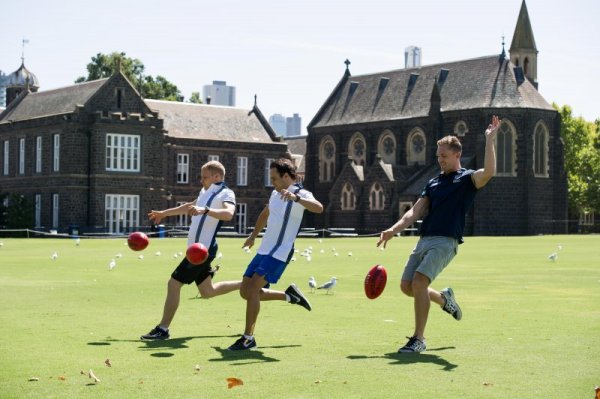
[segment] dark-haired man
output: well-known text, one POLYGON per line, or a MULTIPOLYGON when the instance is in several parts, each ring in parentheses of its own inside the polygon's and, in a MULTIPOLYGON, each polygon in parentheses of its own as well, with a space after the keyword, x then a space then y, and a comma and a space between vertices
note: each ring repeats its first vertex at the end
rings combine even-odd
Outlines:
POLYGON ((293 253, 295 240, 301 225, 304 210, 315 213, 320 213, 324 210, 322 204, 314 198, 313 194, 296 183, 296 168, 290 159, 281 158, 270 163, 270 176, 274 189, 270 197, 269 202, 259 217, 254 230, 244 245, 249 247, 253 245, 255 239, 266 223, 267 228, 256 256, 252 260, 244 274, 239 294, 246 300, 246 320, 244 334, 235 343, 230 346, 228 350, 248 350, 256 347, 254 331, 260 308, 260 300, 285 300, 293 304, 297 304, 311 311, 311 305, 294 283, 290 285, 285 292, 268 289, 271 284, 275 284, 283 273, 293 253))

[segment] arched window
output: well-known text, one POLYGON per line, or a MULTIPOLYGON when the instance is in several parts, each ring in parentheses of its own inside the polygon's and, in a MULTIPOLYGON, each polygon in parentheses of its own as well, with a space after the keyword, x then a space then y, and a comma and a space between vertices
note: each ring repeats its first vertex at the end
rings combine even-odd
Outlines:
POLYGON ((321 141, 319 149, 319 178, 320 182, 329 182, 333 180, 334 173, 335 169, 335 155, 336 151, 335 144, 333 140, 330 136, 325 136, 321 141))
POLYGON ((341 202, 341 210, 355 210, 356 206, 356 203, 354 189, 352 185, 347 182, 342 189, 341 202))
POLYGON ((505 120, 500 125, 496 138, 496 155, 497 161, 496 174, 499 176, 516 176, 516 135, 514 127, 509 122, 505 120))
POLYGON ((366 157, 366 142, 364 137, 361 133, 357 132, 352 137, 349 143, 348 153, 350 158, 352 158, 357 165, 365 165, 366 157))
POLYGON ((385 130, 380 137, 378 145, 378 152, 382 159, 384 163, 389 164, 396 164, 396 142, 395 138, 393 134, 390 130, 385 130))
POLYGON ((549 154, 549 136, 548 131, 544 123, 541 120, 536 126, 534 130, 534 135, 533 139, 534 143, 534 175, 537 177, 549 177, 548 152, 549 154))
POLYGON ((408 134, 407 145, 407 165, 424 165, 426 158, 425 156, 426 140, 424 132, 420 128, 416 128, 408 134))
POLYGON ((369 198, 369 202, 370 210, 384 210, 385 200, 385 196, 383 188, 379 183, 374 183, 371 187, 369 198))
POLYGON ((527 75, 529 70, 529 59, 526 57, 523 62, 523 71, 525 75, 527 75))
POLYGON ((454 134, 458 137, 463 137, 468 133, 468 129, 466 124, 464 121, 460 121, 456 123, 454 127, 454 134))

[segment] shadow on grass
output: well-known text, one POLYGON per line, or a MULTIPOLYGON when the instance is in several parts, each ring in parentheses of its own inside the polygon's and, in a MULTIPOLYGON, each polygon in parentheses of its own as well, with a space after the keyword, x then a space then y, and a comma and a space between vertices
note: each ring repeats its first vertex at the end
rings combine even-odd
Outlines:
MULTIPOLYGON (((348 359, 353 360, 371 359, 380 358, 394 360, 389 364, 396 365, 403 365, 417 363, 430 363, 442 366, 442 370, 447 371, 451 371, 459 366, 458 365, 451 363, 439 356, 427 353, 401 353, 393 352, 391 353, 387 353, 383 355, 374 356, 358 355, 353 355, 347 356, 348 359)), ((454 347, 444 347, 442 348, 436 348, 428 350, 428 352, 435 351, 439 351, 449 349, 454 349, 454 347)))
MULTIPOLYGON (((212 362, 225 361, 230 362, 234 365, 244 365, 257 363, 276 362, 281 360, 271 357, 265 356, 263 352, 257 349, 241 351, 230 351, 226 348, 218 347, 213 347, 216 351, 220 353, 221 357, 219 358, 207 359, 212 362)), ((301 345, 277 345, 275 346, 261 346, 260 349, 276 349, 294 347, 298 347, 301 345)))

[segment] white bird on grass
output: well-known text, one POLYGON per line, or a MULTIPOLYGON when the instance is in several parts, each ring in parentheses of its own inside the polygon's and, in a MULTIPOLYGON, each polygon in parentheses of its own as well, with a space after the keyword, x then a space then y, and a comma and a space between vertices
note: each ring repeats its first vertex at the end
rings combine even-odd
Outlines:
POLYGON ((310 288, 310 292, 314 292, 316 287, 317 287, 317 283, 313 275, 309 279, 308 284, 310 288))
POLYGON ((53 261, 57 259, 58 255, 57 252, 54 252, 51 256, 51 260, 53 260, 53 261))
POLYGON ((558 254, 555 252, 551 254, 547 257, 554 262, 558 259, 558 254))
POLYGON ((75 242, 77 247, 78 246, 80 245, 80 238, 77 238, 75 242))
POLYGON ((116 263, 114 259, 111 259, 110 263, 109 264, 109 270, 111 270, 112 271, 116 265, 116 263))
POLYGON ((331 279, 317 288, 318 289, 325 289, 327 290, 326 294, 328 294, 334 290, 332 289, 336 286, 337 280, 337 278, 336 277, 332 277, 331 279))

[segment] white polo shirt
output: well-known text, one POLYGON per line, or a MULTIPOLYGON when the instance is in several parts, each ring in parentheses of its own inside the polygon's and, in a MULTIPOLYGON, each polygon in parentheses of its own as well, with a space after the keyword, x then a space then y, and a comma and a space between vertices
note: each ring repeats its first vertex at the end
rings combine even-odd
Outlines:
MULTIPOLYGON (((269 214, 266 231, 263 237, 257 253, 261 255, 270 255, 277 259, 285 262, 293 248, 295 240, 300 228, 305 207, 296 202, 283 200, 277 191, 273 190, 268 204, 269 214)), ((303 188, 298 191, 301 186, 297 185, 291 185, 287 190, 298 195, 304 199, 314 199, 313 193, 303 188)))
MULTIPOLYGON (((222 223, 223 222, 211 216, 205 214, 192 216, 190 228, 188 234, 188 247, 195 242, 200 242, 210 250, 215 240, 216 235, 222 223)), ((213 183, 208 190, 202 189, 199 194, 196 203, 197 206, 202 207, 208 206, 210 208, 220 209, 224 208, 224 203, 228 202, 235 205, 236 201, 234 192, 225 185, 223 181, 219 183, 213 183)))

